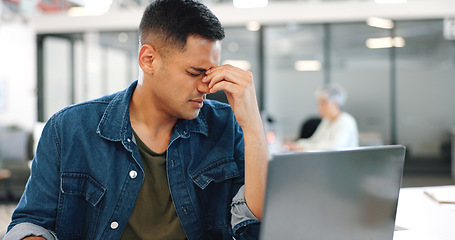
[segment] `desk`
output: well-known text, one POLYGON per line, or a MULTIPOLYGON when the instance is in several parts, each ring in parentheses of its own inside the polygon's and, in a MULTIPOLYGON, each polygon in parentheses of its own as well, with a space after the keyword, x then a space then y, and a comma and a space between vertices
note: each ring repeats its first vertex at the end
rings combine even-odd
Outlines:
POLYGON ((453 240, 455 237, 455 229, 454 225, 455 221, 455 204, 440 204, 423 193, 425 189, 434 190, 455 191, 455 186, 440 186, 436 187, 401 188, 400 192, 395 225, 408 230, 401 230, 395 231, 394 240, 453 240))

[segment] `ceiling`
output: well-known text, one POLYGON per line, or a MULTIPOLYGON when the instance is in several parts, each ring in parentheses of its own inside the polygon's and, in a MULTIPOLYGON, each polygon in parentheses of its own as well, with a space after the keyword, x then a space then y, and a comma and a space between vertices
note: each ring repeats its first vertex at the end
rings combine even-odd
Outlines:
MULTIPOLYGON (((0 14, 15 13, 52 13, 66 11, 73 7, 81 7, 95 1, 81 0, 10 0, 0 0, 1 8, 0 14)), ((106 3, 111 8, 119 9, 142 8, 149 4, 152 0, 95 0, 99 3, 106 3)), ((315 3, 316 2, 336 2, 340 3, 345 2, 368 2, 381 1, 379 0, 268 0, 270 3, 283 2, 315 3)), ((203 3, 208 5, 225 4, 233 3, 233 0, 199 0, 203 3)), ((406 1, 419 1, 417 0, 408 0, 406 1)))

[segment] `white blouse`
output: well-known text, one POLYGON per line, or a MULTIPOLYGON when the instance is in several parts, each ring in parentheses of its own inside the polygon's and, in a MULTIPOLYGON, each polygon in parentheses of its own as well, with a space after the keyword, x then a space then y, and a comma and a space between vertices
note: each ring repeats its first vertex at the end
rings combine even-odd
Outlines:
POLYGON ((298 146, 303 148, 304 151, 321 150, 335 150, 345 148, 351 148, 358 147, 358 130, 356 121, 349 113, 342 112, 333 123, 327 118, 323 118, 313 135, 307 139, 299 139, 297 142, 298 146))

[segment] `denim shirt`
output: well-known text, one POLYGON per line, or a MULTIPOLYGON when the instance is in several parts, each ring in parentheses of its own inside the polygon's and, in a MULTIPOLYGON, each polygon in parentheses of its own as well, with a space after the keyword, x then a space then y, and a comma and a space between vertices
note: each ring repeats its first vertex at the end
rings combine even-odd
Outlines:
MULTIPOLYGON (((144 178, 144 174, 140 154, 134 140, 129 115, 129 102, 138 81, 134 81, 125 91, 68 107, 54 114, 44 128, 32 166, 31 175, 23 195, 14 213, 5 239, 15 239, 14 236, 41 235, 55 236, 61 239, 119 239, 132 211, 144 178), (41 232, 32 232, 37 227, 41 232)), ((243 194, 244 176, 244 148, 243 133, 228 105, 206 99, 198 117, 192 120, 179 120, 174 127, 168 147, 166 165, 170 190, 177 214, 188 239, 258 239, 259 222, 247 207, 243 194)))

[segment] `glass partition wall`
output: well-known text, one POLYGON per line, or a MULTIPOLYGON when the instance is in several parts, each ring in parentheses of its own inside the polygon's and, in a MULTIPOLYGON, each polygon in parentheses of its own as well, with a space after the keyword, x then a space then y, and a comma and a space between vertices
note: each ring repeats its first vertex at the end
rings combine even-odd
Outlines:
POLYGON ((361 137, 367 135, 376 136, 377 140, 384 143, 395 143, 391 133, 391 123, 394 117, 391 106, 393 88, 391 72, 391 48, 372 48, 365 43, 374 39, 383 39, 390 36, 390 30, 368 26, 366 23, 341 23, 331 25, 329 33, 330 59, 330 80, 338 83, 343 86, 347 93, 347 100, 344 110, 355 116, 361 136, 359 144, 364 144, 368 140, 361 137))
POLYGON ((285 26, 275 26, 266 28, 264 36, 265 40, 264 46, 265 50, 264 89, 265 107, 264 111, 275 121, 275 125, 279 130, 281 136, 285 140, 295 140, 302 124, 308 117, 318 116, 317 103, 314 92, 324 81, 324 62, 327 60, 323 57, 325 52, 324 45, 324 26, 320 24, 310 24, 306 25, 292 24, 285 26))
POLYGON ((59 35, 38 35, 38 121, 46 121, 51 115, 65 106, 119 91, 123 89, 136 79, 138 74, 137 58, 138 44, 138 35, 136 31, 122 31, 118 32, 94 32, 59 35))
POLYGON ((406 47, 396 49, 397 106, 397 142, 401 143, 406 145, 412 157, 436 157, 441 156, 446 158, 450 156, 450 133, 455 124, 455 112, 454 108, 455 98, 455 41, 443 39, 443 20, 425 20, 423 21, 401 21, 396 23, 396 36, 402 36, 406 41, 406 47))
MULTIPOLYGON (((221 63, 231 63, 253 72, 261 110, 274 119, 286 141, 297 138, 302 122, 306 119, 318 115, 315 96, 315 90, 325 82, 337 82, 345 88, 349 97, 344 109, 356 118, 360 132, 364 134, 373 133, 384 144, 405 144, 408 148, 408 155, 414 158, 447 159, 446 147, 451 128, 455 125, 455 112, 451 108, 455 96, 452 92, 455 87, 455 42, 443 38, 443 20, 396 21, 393 29, 372 28, 364 22, 342 23, 269 25, 251 32, 242 27, 226 27, 226 38, 223 42, 221 63)), ((118 91, 124 88, 138 77, 137 55, 138 40, 137 31, 117 31, 113 32, 94 32, 60 35, 38 35, 38 65, 39 120, 44 121, 64 106, 118 91)), ((222 94, 209 97, 224 101, 222 94)))

